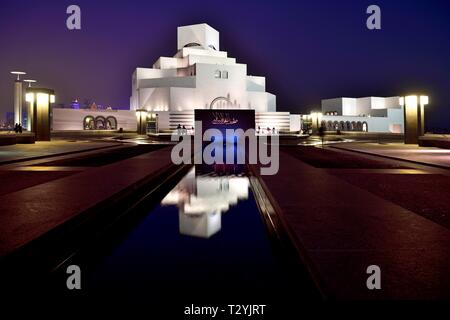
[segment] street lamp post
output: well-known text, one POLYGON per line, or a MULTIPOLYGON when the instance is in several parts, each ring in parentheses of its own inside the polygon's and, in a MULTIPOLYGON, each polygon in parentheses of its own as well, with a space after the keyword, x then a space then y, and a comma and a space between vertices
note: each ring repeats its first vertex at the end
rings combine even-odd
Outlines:
POLYGON ((22 116, 23 109, 25 90, 24 92, 23 81, 19 77, 26 74, 26 72, 20 71, 11 71, 10 73, 17 76, 17 77, 14 83, 14 123, 17 124, 22 124, 22 120, 23 114, 22 116))
POLYGON ((28 83, 28 87, 29 89, 32 85, 32 83, 36 83, 38 81, 30 79, 26 79, 22 81, 28 83))

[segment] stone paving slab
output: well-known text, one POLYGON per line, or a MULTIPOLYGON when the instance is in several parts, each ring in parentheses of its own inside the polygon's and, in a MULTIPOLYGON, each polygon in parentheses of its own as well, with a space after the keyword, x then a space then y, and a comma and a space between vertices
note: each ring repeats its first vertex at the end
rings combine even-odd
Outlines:
POLYGON ((327 172, 331 173, 348 174, 397 174, 402 175, 409 174, 413 175, 422 174, 433 174, 433 172, 431 171, 416 169, 327 169, 327 172))
POLYGON ((33 144, 21 144, 5 146, 0 146, 0 164, 9 163, 17 161, 23 161, 43 157, 54 156, 64 154, 86 151, 94 149, 102 149, 110 147, 117 147, 119 143, 111 142, 99 142, 79 141, 73 142, 60 140, 62 141, 40 141, 33 144))
POLYGON ((80 213, 109 198, 147 177, 173 166, 170 157, 171 148, 165 148, 132 158, 101 167, 90 169, 70 176, 4 195, 0 197, 0 256, 3 256, 26 244, 74 217, 80 213))
POLYGON ((326 296, 338 299, 423 299, 450 298, 450 230, 401 207, 350 184, 330 174, 326 170, 312 167, 284 152, 280 152, 280 170, 276 176, 261 176, 264 186, 279 212, 291 236, 304 257, 326 296), (373 264, 381 267, 382 290, 368 290, 366 286, 366 268, 373 264))
POLYGON ((400 143, 389 143, 385 144, 369 143, 342 143, 338 145, 333 145, 333 148, 341 149, 388 157, 396 159, 410 161, 447 168, 450 168, 450 149, 443 149, 432 147, 420 147, 416 145, 407 145, 400 143))

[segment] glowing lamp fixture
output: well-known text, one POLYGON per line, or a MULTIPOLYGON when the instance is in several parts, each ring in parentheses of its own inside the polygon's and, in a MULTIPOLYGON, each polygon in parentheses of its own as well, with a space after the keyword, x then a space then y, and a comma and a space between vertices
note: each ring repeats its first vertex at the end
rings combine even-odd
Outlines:
POLYGON ((399 102, 401 106, 411 107, 412 108, 417 107, 417 105, 424 106, 429 104, 429 97, 424 95, 419 95, 421 96, 415 95, 409 95, 404 97, 400 97, 399 102))
POLYGON ((310 114, 313 121, 318 121, 316 122, 320 121, 323 115, 321 112, 311 112, 310 114))
POLYGON ((28 83, 28 87, 32 87, 31 86, 32 83, 36 83, 38 81, 30 79, 24 79, 26 80, 22 80, 27 83, 28 83))
POLYGON ((424 105, 428 105, 429 103, 429 97, 427 96, 420 96, 420 104, 424 106, 424 105))
POLYGON ((27 72, 19 71, 12 71, 9 73, 16 75, 17 75, 17 81, 20 81, 20 77, 21 75, 25 75, 26 73, 27 72))
POLYGON ((311 119, 312 128, 313 132, 317 132, 320 126, 321 121, 323 114, 320 112, 312 112, 310 113, 311 119))
POLYGON ((143 118, 147 116, 148 111, 145 109, 136 109, 136 113, 138 120, 143 118))
POLYGON ((48 104, 50 100, 49 98, 49 94, 45 93, 37 93, 37 104, 38 108, 43 105, 46 104, 48 104))
POLYGON ((48 105, 55 102, 55 98, 54 91, 50 89, 38 88, 33 87, 29 87, 25 96, 25 100, 31 104, 37 103, 35 107, 39 109, 40 108, 42 107, 47 108, 47 104, 48 105))
POLYGON ((32 90, 27 89, 27 94, 26 92, 25 98, 26 102, 28 102, 33 105, 36 100, 36 108, 46 107, 48 105, 52 103, 55 103, 55 96, 52 90, 49 90, 45 89, 41 90, 38 88, 30 88, 32 89, 36 89, 31 91, 32 90))
POLYGON ((412 108, 417 107, 418 97, 416 96, 406 96, 405 99, 405 103, 406 107, 410 107, 412 108))

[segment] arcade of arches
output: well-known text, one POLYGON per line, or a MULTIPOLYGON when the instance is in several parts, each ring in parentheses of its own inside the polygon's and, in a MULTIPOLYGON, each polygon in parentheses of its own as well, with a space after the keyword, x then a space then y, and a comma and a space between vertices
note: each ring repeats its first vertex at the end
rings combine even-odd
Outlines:
POLYGON ((366 121, 360 122, 362 121, 331 121, 327 121, 323 120, 320 125, 325 128, 326 131, 338 131, 336 130, 345 131, 353 131, 368 132, 368 125, 366 121))
POLYGON ((83 119, 83 129, 86 130, 116 130, 117 128, 117 120, 115 117, 111 116, 103 117, 105 116, 98 116, 94 118, 93 116, 89 115, 83 119))

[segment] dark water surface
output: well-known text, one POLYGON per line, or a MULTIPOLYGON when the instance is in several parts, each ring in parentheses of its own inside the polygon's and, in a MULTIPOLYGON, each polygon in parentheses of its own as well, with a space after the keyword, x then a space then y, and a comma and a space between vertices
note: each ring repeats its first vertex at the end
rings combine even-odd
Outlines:
MULTIPOLYGON (((115 245, 104 252, 99 252, 95 262, 86 261, 80 262, 83 272, 83 290, 92 301, 98 298, 132 302, 139 305, 157 306, 173 304, 174 308, 181 308, 192 303, 203 304, 242 304, 246 303, 267 304, 297 303, 305 298, 314 299, 318 297, 302 266, 287 259, 270 237, 253 195, 249 177, 243 173, 235 173, 224 175, 220 168, 193 167, 189 172, 163 199, 157 206, 148 209, 148 214, 115 245)), ((77 256, 70 263, 77 264, 77 256)))

